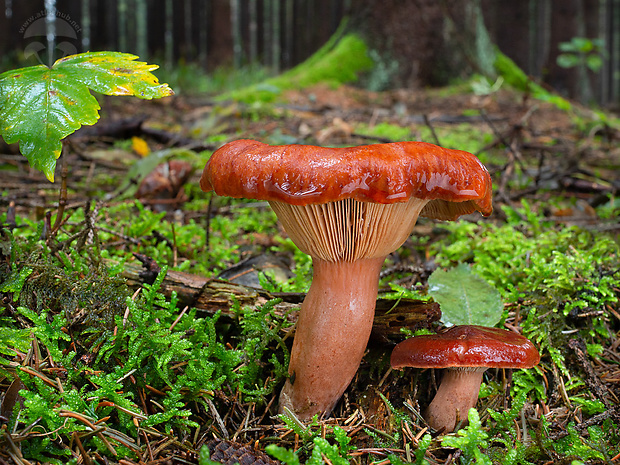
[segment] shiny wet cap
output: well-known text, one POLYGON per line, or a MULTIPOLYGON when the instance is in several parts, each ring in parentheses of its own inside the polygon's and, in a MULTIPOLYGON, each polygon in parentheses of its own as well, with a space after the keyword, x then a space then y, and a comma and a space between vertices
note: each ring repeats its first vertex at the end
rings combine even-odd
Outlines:
POLYGON ((492 211, 490 175, 484 166, 474 155, 463 151, 447 149, 425 142, 403 142, 340 148, 329 148, 306 145, 285 145, 273 146, 252 140, 238 140, 226 144, 214 152, 204 169, 200 182, 202 191, 214 191, 218 195, 239 198, 248 198, 282 202, 294 205, 320 204, 351 198, 359 201, 385 204, 408 201, 412 197, 429 200, 420 215, 440 219, 455 219, 461 215, 479 211, 487 217, 492 211))
POLYGON ((439 334, 416 336, 408 339, 396 345, 391 355, 391 368, 400 369, 405 367, 430 368, 477 367, 496 368, 531 368, 539 363, 540 357, 538 350, 527 338, 518 334, 504 329, 470 325, 462 325, 453 327, 439 334))

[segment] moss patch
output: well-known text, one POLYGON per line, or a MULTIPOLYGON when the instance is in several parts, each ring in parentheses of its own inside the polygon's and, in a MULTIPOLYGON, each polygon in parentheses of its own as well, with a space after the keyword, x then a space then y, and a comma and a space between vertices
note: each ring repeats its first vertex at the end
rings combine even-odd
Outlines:
POLYGON ((221 95, 217 100, 234 100, 249 103, 260 101, 265 102, 272 101, 284 90, 305 88, 318 83, 327 83, 334 86, 345 83, 356 81, 360 73, 370 69, 373 63, 367 53, 367 46, 361 38, 353 34, 349 34, 339 40, 335 39, 330 41, 304 62, 281 75, 268 79, 260 83, 221 95))

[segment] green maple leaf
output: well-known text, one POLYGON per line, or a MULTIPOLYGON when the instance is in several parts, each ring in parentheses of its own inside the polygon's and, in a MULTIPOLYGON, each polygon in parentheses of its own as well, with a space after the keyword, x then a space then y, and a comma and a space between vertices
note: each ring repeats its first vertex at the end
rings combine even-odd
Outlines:
POLYGON ((167 84, 160 84, 151 71, 159 67, 136 61, 138 57, 130 54, 114 52, 95 52, 73 55, 57 60, 51 68, 41 65, 18 69, 0 74, 0 133, 9 144, 19 142, 20 151, 28 160, 32 167, 43 172, 49 180, 53 182, 56 162, 61 153, 63 139, 84 125, 93 125, 98 119, 100 106, 89 90, 108 95, 130 95, 145 99, 158 98, 174 94, 167 84))

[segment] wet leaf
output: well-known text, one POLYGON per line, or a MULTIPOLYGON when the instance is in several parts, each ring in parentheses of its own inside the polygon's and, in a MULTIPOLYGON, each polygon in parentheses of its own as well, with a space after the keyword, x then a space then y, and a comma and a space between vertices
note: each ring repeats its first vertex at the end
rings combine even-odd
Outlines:
POLYGON ((498 323, 502 315, 503 305, 499 292, 482 278, 472 272, 469 266, 465 264, 459 264, 458 266, 447 271, 439 269, 433 272, 428 281, 429 287, 429 294, 440 304, 442 315, 442 321, 447 324, 456 325, 469 325, 473 324, 491 327, 498 323))
POLYGON ((41 65, 0 73, 0 133, 9 144, 19 142, 21 152, 28 160, 32 167, 43 172, 49 180, 53 182, 56 162, 61 153, 63 139, 84 125, 93 125, 98 119, 100 106, 90 90, 109 95, 130 95, 145 99, 157 98, 172 95, 172 90, 165 84, 160 84, 155 76, 150 72, 158 66, 135 61, 138 57, 133 55, 115 52, 95 52, 69 56, 56 61, 51 68, 41 65))

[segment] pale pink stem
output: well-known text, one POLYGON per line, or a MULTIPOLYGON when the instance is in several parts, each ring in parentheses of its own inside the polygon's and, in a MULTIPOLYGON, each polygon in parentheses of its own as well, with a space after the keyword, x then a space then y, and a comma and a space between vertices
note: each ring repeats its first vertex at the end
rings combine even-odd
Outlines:
POLYGON ((436 430, 444 429, 446 433, 453 431, 459 421, 467 422, 469 409, 475 406, 478 399, 483 374, 486 368, 450 368, 444 370, 442 380, 435 396, 426 411, 425 417, 430 426, 436 430))
POLYGON ((313 415, 329 414, 353 378, 359 366, 367 345, 372 328, 378 288, 378 278, 385 257, 349 261, 331 262, 313 257, 313 281, 300 310, 289 366, 289 377, 280 396, 280 410, 287 407, 303 420, 311 419, 313 415))

